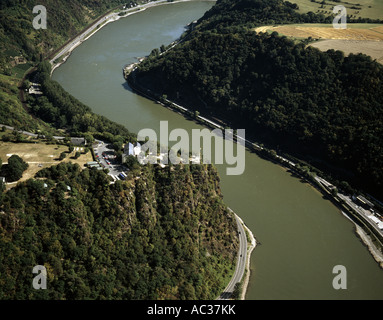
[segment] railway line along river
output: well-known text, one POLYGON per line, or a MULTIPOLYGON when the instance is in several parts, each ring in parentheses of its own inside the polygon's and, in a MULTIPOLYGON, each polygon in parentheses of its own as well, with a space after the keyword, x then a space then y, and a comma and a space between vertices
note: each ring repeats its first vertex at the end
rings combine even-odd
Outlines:
MULTIPOLYGON (((218 166, 225 203, 239 215, 261 243, 253 252, 251 259, 251 274, 246 299, 383 299, 383 272, 355 233, 355 227, 335 206, 312 187, 296 178, 279 166, 262 159, 250 152, 246 152, 246 165, 244 174, 237 176, 227 176, 224 164, 218 166), (333 286, 333 267, 343 265, 347 271, 347 289, 336 290, 333 286)), ((181 128, 190 131, 195 128, 202 129, 200 125, 186 119, 182 116, 132 92, 122 76, 123 65, 137 62, 137 57, 148 55, 152 49, 169 44, 179 37, 188 23, 201 17, 215 2, 193 1, 154 7, 107 25, 73 51, 67 62, 55 70, 52 77, 74 96, 91 107, 93 111, 124 125, 134 133, 147 127, 159 131, 160 121, 168 121, 170 130, 181 128)))

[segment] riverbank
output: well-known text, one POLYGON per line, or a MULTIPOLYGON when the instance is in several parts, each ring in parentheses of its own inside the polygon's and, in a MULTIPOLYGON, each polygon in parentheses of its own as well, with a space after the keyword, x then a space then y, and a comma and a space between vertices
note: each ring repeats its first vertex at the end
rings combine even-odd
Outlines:
MULTIPOLYGON (((111 13, 107 16, 103 16, 98 20, 94 23, 86 28, 83 32, 78 35, 73 39, 65 46, 60 50, 61 51, 49 60, 52 65, 51 74, 60 66, 67 61, 74 49, 90 38, 99 31, 107 25, 112 22, 118 21, 120 19, 126 17, 135 13, 144 11, 150 6, 154 4, 150 3, 145 6, 139 6, 126 10, 127 14, 123 16, 119 16, 122 11, 117 13, 111 13)), ((167 0, 159 0, 157 5, 167 0)))
MULTIPOLYGON (((101 23, 99 22, 93 25, 92 30, 88 29, 80 35, 78 35, 75 39, 71 41, 56 55, 51 59, 51 63, 54 64, 52 73, 56 69, 66 61, 70 55, 72 51, 85 41, 94 35, 98 31, 109 23, 117 21, 122 18, 127 17, 133 14, 138 12, 142 12, 148 8, 141 8, 139 11, 136 6, 133 12, 129 12, 124 14, 117 13, 109 14, 105 17, 103 19, 101 23), (55 60, 61 59, 59 63, 55 60)), ((246 274, 242 270, 246 270, 247 277, 246 278, 246 285, 242 287, 243 289, 241 295, 244 298, 249 281, 250 269, 250 258, 252 250, 254 249, 256 244, 255 239, 252 234, 250 230, 244 224, 242 220, 240 221, 244 228, 241 228, 241 234, 244 235, 247 233, 250 237, 252 239, 250 243, 247 241, 248 237, 242 240, 244 251, 240 253, 238 253, 238 257, 241 257, 242 263, 241 269, 242 274, 246 274), (242 257, 247 257, 247 260, 245 261, 242 257)), ((163 0, 152 4, 151 7, 158 6, 164 4, 171 4, 185 2, 194 2, 194 0, 182 0, 178 1, 170 2, 163 0)), ((234 284, 238 281, 234 279, 234 284)), ((239 277, 242 279, 246 277, 239 277)), ((205 0, 200 2, 206 2, 205 0)))
MULTIPOLYGON (((354 224, 355 230, 355 234, 366 247, 371 255, 377 263, 382 270, 383 268, 383 254, 382 252, 375 243, 381 241, 377 237, 365 223, 363 223, 362 219, 357 218, 353 212, 343 206, 343 209, 347 209, 348 215, 343 211, 341 211, 343 215, 347 218, 354 224), (356 218, 360 221, 355 221, 356 218), (354 219, 350 217, 355 217, 354 219), (361 223, 362 225, 357 224, 361 223), (374 237, 374 239, 371 238, 374 237)), ((380 248, 382 245, 380 242, 380 248)))
POLYGON ((332 202, 332 203, 339 211, 339 212, 353 224, 355 229, 355 234, 367 248, 369 252, 382 270, 383 268, 383 254, 380 248, 383 248, 383 239, 382 235, 377 234, 372 231, 374 227, 368 219, 364 219, 363 215, 354 208, 352 207, 357 205, 355 204, 348 203, 344 200, 346 197, 338 192, 335 196, 329 189, 335 187, 325 180, 319 177, 314 177, 315 182, 309 179, 297 170, 277 162, 272 159, 269 160, 281 166, 281 168, 287 172, 291 172, 310 185, 311 188, 332 202), (374 244, 377 242, 381 245, 379 247, 374 244), (325 184, 329 184, 326 188, 325 184), (372 232, 372 236, 368 234, 372 232), (373 235, 374 239, 371 238, 373 235))
MULTIPOLYGON (((114 12, 103 16, 87 27, 82 32, 72 39, 65 45, 60 49, 59 53, 55 54, 50 60, 51 66, 52 64, 51 75, 60 66, 67 61, 74 49, 90 38, 100 30, 110 23, 115 22, 121 19, 121 18, 125 18, 131 15, 145 11, 146 9, 162 5, 180 3, 185 2, 200 1, 198 0, 178 0, 170 2, 167 0, 157 0, 159 1, 152 2, 127 9, 122 10, 118 12, 114 12), (120 14, 127 13, 124 15, 120 14)), ((202 1, 210 1, 214 2, 217 0, 199 0, 202 1)))
MULTIPOLYGON (((273 162, 288 170, 308 183, 314 188, 330 199, 332 202, 340 211, 345 210, 351 216, 363 218, 355 208, 356 204, 345 206, 341 204, 342 198, 347 196, 340 193, 332 194, 332 189, 337 188, 324 179, 318 176, 307 177, 307 173, 302 169, 298 160, 293 161, 277 154, 258 144, 247 139, 243 139, 234 135, 234 139, 243 143, 248 148, 264 158, 273 162), (325 182, 324 184, 319 181, 325 182)), ((135 76, 135 72, 138 62, 123 70, 124 77, 132 89, 139 94, 154 101, 159 104, 179 113, 198 122, 203 125, 213 128, 223 129, 223 126, 197 114, 188 109, 162 97, 137 83, 135 76)), ((380 249, 375 245, 370 237, 364 232, 364 237, 359 237, 367 247, 372 256, 382 269, 383 267, 383 255, 380 249)), ((373 231, 373 227, 372 222, 367 219, 362 219, 368 223, 363 223, 364 227, 369 231, 373 233, 382 244, 383 238, 381 230, 377 236, 373 231)), ((356 234, 360 235, 362 229, 350 218, 354 223, 357 230, 356 234)))
MULTIPOLYGON (((284 173, 281 167, 265 162, 249 152, 246 156, 246 175, 238 179, 231 177, 222 176, 222 185, 225 203, 233 207, 260 239, 264 245, 257 249, 251 257, 251 267, 250 282, 245 299, 287 299, 323 297, 336 299, 340 297, 360 298, 361 296, 374 297, 381 272, 360 241, 355 235, 353 225, 350 225, 328 201, 300 182, 297 176, 284 173), (333 291, 331 285, 329 290, 322 288, 323 282, 327 281, 326 271, 329 262, 346 259, 346 264, 353 267, 353 275, 357 285, 341 294, 333 291), (290 268, 284 268, 282 273, 279 263, 273 263, 274 259, 281 261, 289 261, 290 268), (307 271, 299 269, 308 261, 315 261, 319 256, 318 263, 313 263, 307 271), (298 226, 304 221, 304 230, 294 227, 298 226), (319 276, 311 280, 310 276, 313 272, 319 276), (276 236, 284 242, 274 241, 276 236), (370 292, 366 296, 359 292, 370 292), (308 246, 316 249, 305 250, 308 246), (331 231, 327 235, 327 226, 331 231), (325 233, 317 232, 321 228, 325 233), (293 286, 290 279, 295 279, 293 286), (369 276, 361 275, 368 272, 369 276), (284 231, 275 233, 278 229, 284 231)), ((157 40, 155 47, 171 42, 176 37, 170 37, 176 25, 179 31, 190 21, 196 20, 197 16, 169 21, 166 25, 157 23, 169 16, 200 4, 194 3, 158 7, 110 26, 85 43, 53 76, 66 90, 91 107, 96 112, 121 123, 136 132, 145 128, 157 129, 159 121, 166 119, 171 128, 183 128, 191 132, 195 127, 195 121, 189 117, 187 121, 176 112, 169 112, 169 107, 163 108, 148 99, 143 99, 132 92, 130 87, 116 75, 127 62, 134 62, 135 57, 143 57, 153 49, 153 41, 157 40), (130 46, 130 35, 120 33, 120 29, 133 31, 134 35, 140 32, 140 47, 135 43, 129 48, 122 48, 118 45, 124 41, 130 46), (97 66, 82 61, 94 61, 106 55, 109 57, 108 62, 97 66), (88 79, 97 79, 101 73, 105 78, 103 90, 98 90, 99 84, 88 79), (106 42, 107 46, 97 45, 106 42), (106 91, 113 95, 112 100, 106 91), (112 38, 118 41, 108 41, 112 38)))
POLYGON ((364 244, 365 244, 368 249, 370 253, 378 264, 383 270, 383 256, 382 252, 378 250, 374 244, 371 239, 367 234, 361 227, 356 224, 355 223, 356 232, 355 230, 356 233, 364 244))
POLYGON ((367 248, 372 256, 382 269, 383 269, 383 253, 376 247, 371 238, 364 229, 355 222, 349 215, 342 211, 340 212, 349 220, 354 224, 355 228, 355 232, 356 234, 367 248))
POLYGON ((247 247, 247 254, 246 261, 245 274, 245 278, 243 279, 242 290, 240 294, 240 300, 245 300, 245 298, 249 284, 251 272, 250 263, 251 255, 253 251, 256 247, 257 246, 257 242, 255 237, 252 232, 238 215, 235 216, 239 219, 242 224, 246 232, 250 239, 250 243, 248 240, 247 247))
MULTIPOLYGON (((350 200, 346 201, 348 197, 338 192, 334 195, 333 192, 334 186, 322 178, 316 177, 309 179, 296 170, 294 170, 294 173, 299 175, 300 178, 310 185, 310 187, 317 191, 330 201, 339 211, 339 212, 353 224, 355 229, 355 234, 367 248, 369 252, 382 270, 383 268, 383 254, 381 250, 383 247, 383 239, 381 230, 377 231, 375 227, 365 215, 358 211, 358 206, 350 200), (379 246, 376 245, 377 242, 379 246)), ((285 167, 286 170, 292 170, 285 167)))

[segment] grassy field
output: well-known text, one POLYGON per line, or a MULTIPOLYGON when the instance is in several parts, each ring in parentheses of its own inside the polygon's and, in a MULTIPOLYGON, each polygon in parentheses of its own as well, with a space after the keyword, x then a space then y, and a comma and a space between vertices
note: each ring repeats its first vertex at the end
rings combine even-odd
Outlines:
POLYGON ((332 11, 333 7, 337 5, 341 5, 345 6, 347 10, 347 14, 357 19, 359 17, 363 18, 378 19, 383 19, 383 1, 379 0, 362 0, 342 1, 338 2, 330 1, 326 0, 324 5, 322 7, 321 0, 316 0, 313 2, 310 0, 289 0, 290 2, 295 3, 299 6, 301 13, 306 13, 310 11, 317 13, 322 13, 326 15, 332 15, 332 11))
MULTIPOLYGON (((88 161, 93 161, 91 153, 83 154, 77 159, 72 158, 75 154, 76 150, 69 154, 68 147, 61 145, 48 145, 44 143, 22 143, 0 142, 0 157, 5 165, 9 157, 15 154, 21 157, 26 162, 29 164, 29 168, 24 173, 20 181, 24 181, 28 179, 33 178, 38 171, 44 168, 59 164, 61 162, 67 162, 78 163, 82 168, 88 161), (59 157, 62 152, 67 152, 67 157, 63 160, 59 160, 59 157)), ((17 183, 12 184, 8 184, 7 188, 11 187, 17 183)), ((83 151, 80 147, 80 152, 83 151)))

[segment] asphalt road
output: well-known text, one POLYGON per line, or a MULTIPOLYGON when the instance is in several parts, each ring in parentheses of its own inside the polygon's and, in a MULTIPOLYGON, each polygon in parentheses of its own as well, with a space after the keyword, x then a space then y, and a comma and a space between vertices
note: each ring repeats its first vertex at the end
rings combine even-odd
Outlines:
MULTIPOLYGON (((81 34, 75 38, 69 43, 50 60, 52 63, 59 58, 64 55, 68 54, 74 47, 78 45, 88 37, 95 29, 99 28, 101 24, 111 19, 118 18, 119 13, 111 12, 111 13, 101 18, 95 23, 87 29, 81 34)), ((126 9, 121 11, 126 13, 133 12, 138 9, 151 7, 152 6, 158 5, 158 3, 166 2, 168 0, 160 0, 156 1, 150 2, 149 3, 126 9)))
POLYGON ((235 287, 236 283, 240 282, 243 277, 246 266, 247 252, 247 240, 245 231, 241 222, 235 213, 229 208, 229 209, 235 216, 238 228, 239 244, 239 248, 238 252, 236 268, 231 280, 227 286, 224 291, 218 299, 219 300, 225 300, 230 299, 235 287))
POLYGON ((112 13, 102 18, 93 25, 86 30, 80 35, 75 38, 58 53, 51 59, 51 63, 52 63, 60 57, 67 54, 68 52, 72 50, 74 46, 76 46, 83 41, 90 34, 97 28, 98 28, 100 24, 118 15, 116 13, 112 13))

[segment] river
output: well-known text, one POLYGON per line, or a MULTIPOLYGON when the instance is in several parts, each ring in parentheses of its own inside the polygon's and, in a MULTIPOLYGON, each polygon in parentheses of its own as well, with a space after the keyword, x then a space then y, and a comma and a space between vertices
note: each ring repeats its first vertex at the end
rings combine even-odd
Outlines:
MULTIPOLYGON (((251 277, 246 299, 383 299, 383 272, 355 233, 353 224, 342 215, 339 210, 314 189, 293 176, 281 167, 265 160, 250 152, 246 152, 246 168, 244 174, 237 176, 227 176, 224 164, 218 166, 225 203, 239 215, 261 243, 253 252, 251 260, 251 277), (332 271, 335 265, 344 265, 347 271, 347 290, 335 290, 332 285, 335 275, 332 271)), ((182 3, 170 4, 154 7, 107 25, 73 51, 68 61, 54 72, 53 79, 57 81, 74 96, 91 107, 93 111, 124 125, 134 133, 147 127, 159 131, 160 121, 167 120, 169 124, 169 129, 182 128, 189 130, 202 127, 178 114, 133 93, 123 79, 122 70, 124 65, 136 62, 138 57, 148 55, 153 48, 158 48, 163 44, 167 45, 179 37, 188 23, 199 18, 212 6, 214 2, 195 1, 182 3)))

